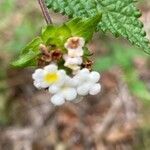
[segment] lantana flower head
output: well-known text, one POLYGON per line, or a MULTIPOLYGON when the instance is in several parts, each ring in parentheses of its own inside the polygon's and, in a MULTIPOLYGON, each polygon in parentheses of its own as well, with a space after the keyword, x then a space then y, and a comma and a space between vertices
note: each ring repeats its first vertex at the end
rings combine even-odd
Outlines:
POLYGON ((89 94, 91 95, 95 95, 99 93, 101 89, 101 86, 99 82, 100 76, 99 72, 91 71, 92 62, 88 58, 84 59, 83 58, 83 48, 85 44, 85 40, 81 37, 72 37, 68 39, 64 45, 67 51, 65 54, 59 47, 55 49, 48 49, 46 46, 40 45, 40 49, 42 50, 42 55, 40 59, 41 60, 49 64, 43 68, 35 70, 35 71, 32 76, 34 80, 34 84, 36 88, 42 89, 40 88, 48 89, 51 95, 51 102, 55 105, 61 105, 67 101, 73 101, 78 97, 80 97, 85 96, 89 94), (65 67, 69 68, 73 71, 69 73, 65 67), (57 69, 59 68, 64 68, 62 69, 57 69))

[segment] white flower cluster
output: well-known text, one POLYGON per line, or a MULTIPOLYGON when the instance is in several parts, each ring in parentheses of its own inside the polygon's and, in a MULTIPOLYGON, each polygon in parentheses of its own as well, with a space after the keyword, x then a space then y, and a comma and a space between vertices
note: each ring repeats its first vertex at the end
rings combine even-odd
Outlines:
POLYGON ((77 98, 77 95, 84 96, 88 94, 95 95, 100 92, 100 90, 101 88, 99 83, 96 83, 99 81, 100 77, 99 73, 94 71, 92 72, 91 72, 87 69, 83 69, 77 72, 77 74, 73 77, 68 76, 64 70, 58 70, 58 68, 56 64, 51 64, 41 69, 37 69, 32 76, 33 80, 34 78, 34 83, 35 87, 40 88, 38 89, 44 88, 48 88, 49 92, 53 95, 51 99, 51 102, 56 105, 60 105, 64 103, 66 99, 66 101, 71 101, 77 98))
POLYGON ((97 72, 93 71, 91 72, 87 69, 86 68, 80 69, 80 65, 82 64, 83 47, 85 43, 83 38, 78 37, 74 37, 67 40, 66 44, 65 42, 65 47, 68 51, 68 53, 64 55, 65 64, 64 65, 73 70, 75 74, 71 77, 67 75, 66 71, 62 69, 58 69, 58 65, 53 63, 51 63, 43 68, 42 69, 38 69, 33 73, 32 77, 34 81, 34 86, 39 89, 46 88, 47 88, 50 93, 52 94, 51 101, 54 105, 61 105, 66 101, 71 101, 75 100, 78 96, 85 96, 89 94, 91 95, 95 95, 99 93, 101 89, 101 87, 99 83, 98 82, 100 78, 100 74, 97 72))

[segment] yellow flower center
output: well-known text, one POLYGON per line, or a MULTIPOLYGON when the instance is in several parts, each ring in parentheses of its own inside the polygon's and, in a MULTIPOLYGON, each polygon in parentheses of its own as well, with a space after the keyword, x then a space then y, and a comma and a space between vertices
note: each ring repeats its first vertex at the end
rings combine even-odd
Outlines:
POLYGON ((51 84, 56 82, 59 78, 59 77, 57 73, 49 73, 45 75, 44 79, 47 83, 51 84))

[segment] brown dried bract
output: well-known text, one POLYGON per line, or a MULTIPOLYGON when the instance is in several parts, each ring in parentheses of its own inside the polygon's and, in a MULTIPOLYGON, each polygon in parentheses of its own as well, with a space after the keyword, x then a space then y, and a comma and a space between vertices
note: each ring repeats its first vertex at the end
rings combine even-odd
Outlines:
POLYGON ((49 48, 42 44, 41 43, 39 47, 41 52, 43 55, 49 55, 49 48))
POLYGON ((60 49, 53 50, 49 50, 51 49, 45 46, 46 45, 41 44, 40 46, 41 54, 40 58, 38 60, 38 65, 39 67, 43 67, 47 65, 53 61, 59 61, 62 57, 63 54, 62 53, 60 49))
POLYGON ((43 67, 49 64, 50 63, 43 61, 40 57, 38 60, 38 67, 43 67))
POLYGON ((40 58, 38 60, 38 65, 39 67, 43 67, 47 65, 52 61, 50 51, 49 53, 49 48, 42 44, 41 44, 39 48, 40 48, 41 54, 40 58))
POLYGON ((55 50, 51 51, 51 57, 53 61, 59 61, 62 57, 63 55, 60 49, 55 50))

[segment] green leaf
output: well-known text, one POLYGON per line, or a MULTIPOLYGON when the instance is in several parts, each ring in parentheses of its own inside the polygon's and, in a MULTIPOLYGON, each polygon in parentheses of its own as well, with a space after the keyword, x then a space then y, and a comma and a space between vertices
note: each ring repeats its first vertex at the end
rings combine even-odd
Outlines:
POLYGON ((39 37, 37 37, 31 41, 22 51, 22 55, 23 54, 27 53, 32 50, 33 51, 38 51, 39 49, 39 45, 43 43, 42 39, 39 37))
POLYGON ((90 17, 95 15, 98 13, 102 13, 102 20, 99 24, 98 26, 98 30, 101 30, 105 32, 108 31, 112 32, 115 36, 122 36, 127 39, 133 44, 134 44, 143 49, 146 53, 150 54, 150 46, 149 42, 145 37, 145 33, 143 29, 143 25, 138 19, 141 15, 139 11, 135 6, 135 0, 45 0, 47 4, 48 8, 49 8, 57 12, 59 12, 67 15, 70 17, 90 17))
POLYGON ((12 62, 11 65, 14 67, 22 68, 24 67, 35 66, 36 64, 36 59, 37 57, 40 53, 39 49, 39 45, 43 43, 42 39, 39 37, 37 37, 34 39, 28 44, 27 45, 22 51, 19 58, 17 58, 17 60, 12 62))
POLYGON ((53 25, 49 25, 45 27, 42 29, 41 37, 45 44, 46 42, 47 44, 48 39, 51 38, 55 37, 55 32, 56 32, 58 27, 56 27, 53 25))
POLYGON ((30 51, 24 54, 20 55, 20 56, 17 60, 12 63, 13 68, 14 67, 18 67, 23 68, 24 67, 35 66, 36 64, 36 59, 37 57, 40 53, 40 51, 35 52, 31 50, 30 51))
POLYGON ((68 37, 69 38, 71 36, 71 32, 69 28, 64 24, 62 26, 58 26, 50 25, 45 28, 42 33, 41 36, 42 39, 46 45, 56 45, 57 47, 62 48, 64 47, 64 44, 68 37))

